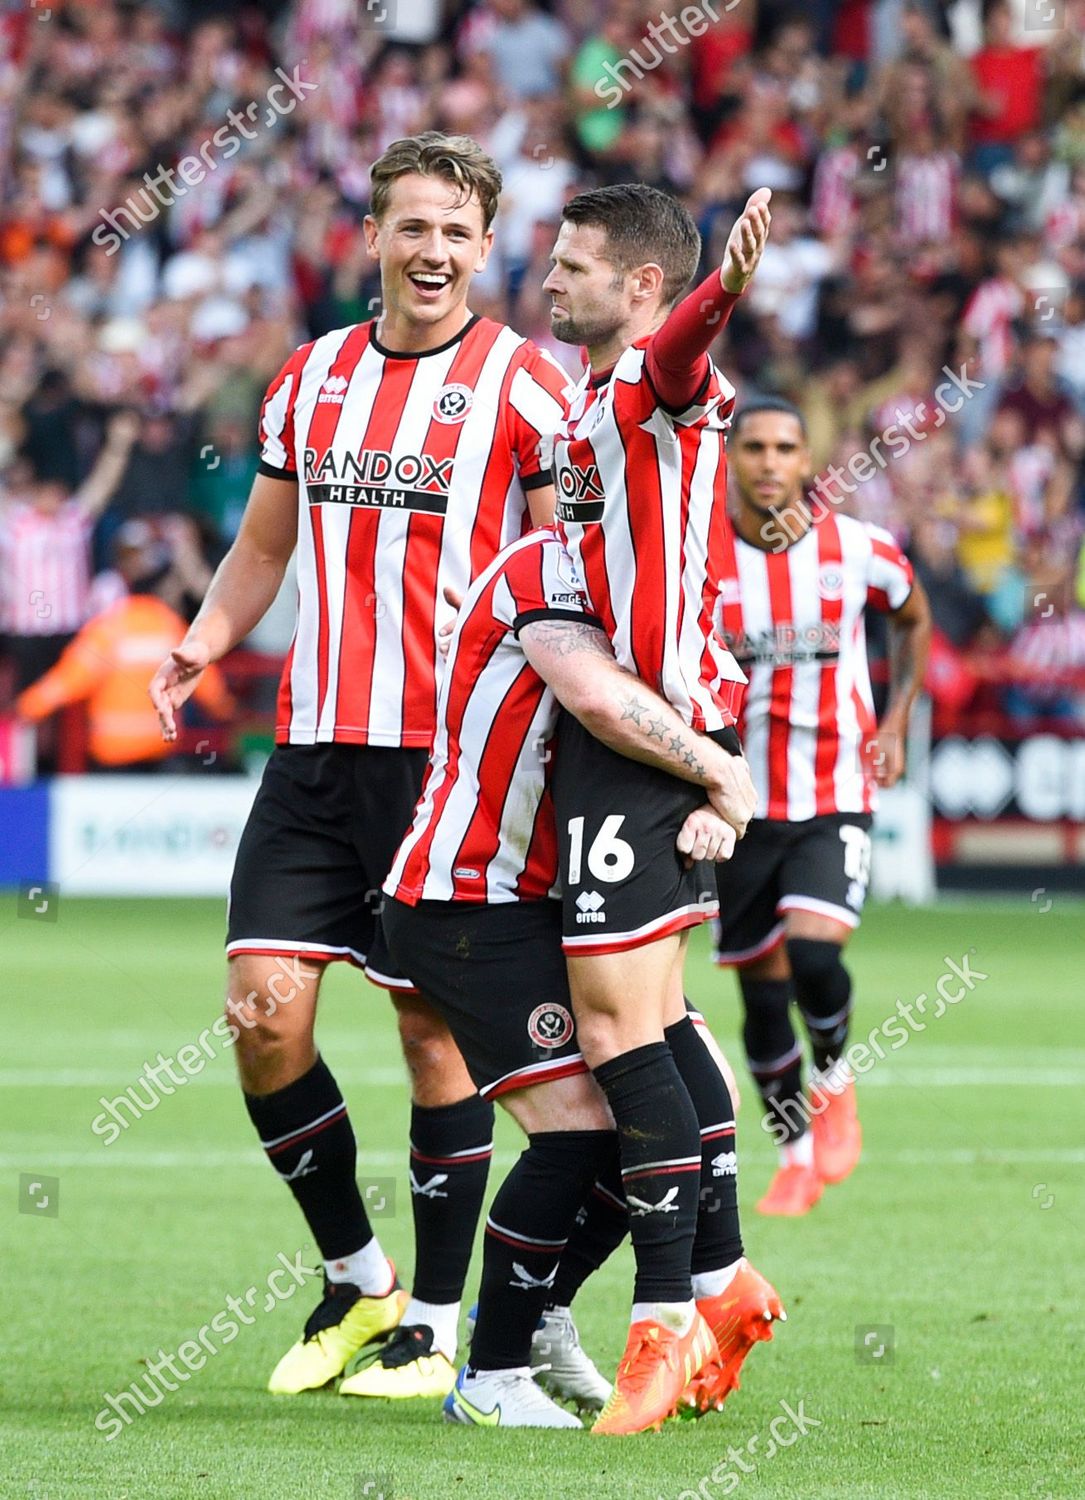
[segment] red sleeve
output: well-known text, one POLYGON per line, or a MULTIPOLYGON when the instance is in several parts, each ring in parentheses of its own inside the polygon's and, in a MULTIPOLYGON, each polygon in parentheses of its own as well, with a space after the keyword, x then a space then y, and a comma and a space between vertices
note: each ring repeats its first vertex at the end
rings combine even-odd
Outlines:
POLYGON ((310 343, 297 348, 267 388, 260 413, 259 436, 260 457, 259 472, 273 478, 294 479, 297 472, 294 441, 294 411, 301 371, 314 345, 310 343))
POLYGON ((709 379, 708 348, 726 325, 739 294, 724 290, 718 268, 674 308, 661 328, 654 334, 646 349, 646 373, 662 408, 678 414, 693 405, 709 379))

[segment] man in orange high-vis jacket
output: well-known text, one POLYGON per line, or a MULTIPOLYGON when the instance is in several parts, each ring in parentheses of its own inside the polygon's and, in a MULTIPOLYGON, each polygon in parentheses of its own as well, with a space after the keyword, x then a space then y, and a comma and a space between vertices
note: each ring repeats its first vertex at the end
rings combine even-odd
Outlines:
MULTIPOLYGON (((98 769, 160 762, 174 753, 176 745, 162 741, 155 710, 147 696, 146 683, 158 664, 184 639, 186 623, 173 609, 151 594, 132 594, 111 606, 84 625, 53 668, 16 699, 15 714, 36 723, 66 704, 84 701, 88 703, 90 757, 98 769)), ((228 719, 236 707, 219 668, 208 668, 194 693, 195 700, 217 719, 228 719)))

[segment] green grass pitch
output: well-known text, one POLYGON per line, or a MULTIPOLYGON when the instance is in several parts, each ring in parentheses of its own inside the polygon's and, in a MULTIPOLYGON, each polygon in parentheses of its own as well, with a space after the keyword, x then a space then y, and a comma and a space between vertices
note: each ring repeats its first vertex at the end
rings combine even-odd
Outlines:
MULTIPOLYGON (((747 1082, 740 1124, 741 1190, 749 1255, 778 1285, 791 1316, 774 1343, 757 1348, 722 1415, 631 1439, 603 1440, 584 1434, 467 1431, 442 1424, 437 1404, 372 1405, 326 1393, 291 1400, 266 1396, 262 1384, 316 1300, 308 1285, 281 1302, 265 1295, 278 1254, 313 1253, 300 1215, 257 1151, 222 1047, 199 1074, 110 1143, 91 1129, 101 1095, 118 1096, 160 1052, 172 1058, 216 1019, 223 984, 219 903, 61 900, 56 920, 20 919, 11 893, 0 904, 5 1002, 0 1110, 3 1195, 0 1224, 4 1301, 0 1403, 0 1495, 47 1500, 165 1497, 175 1500, 556 1500, 713 1500, 726 1494, 808 1500, 836 1497, 1066 1497, 1085 1495, 1085 1355, 1083 910, 1068 899, 872 910, 851 951, 858 1003, 853 1038, 866 1037, 901 1001, 934 991, 950 957, 990 976, 873 1068, 859 1084, 867 1152, 859 1169, 802 1222, 760 1220, 751 1209, 773 1165, 747 1082), (176 1349, 252 1285, 260 1290, 249 1322, 179 1388, 109 1441, 94 1425, 105 1399, 146 1374, 145 1360, 176 1349), (787 1404, 806 1418, 807 1431, 770 1454, 770 1428, 787 1404)), ((357 975, 339 968, 327 982, 320 1033, 324 1052, 345 1089, 361 1144, 362 1175, 386 1201, 376 1226, 390 1253, 410 1272, 411 1224, 405 1167, 407 1100, 389 1004, 357 975)), ((611 1371, 624 1341, 632 1261, 624 1248, 583 1293, 576 1308, 585 1344, 611 1371)), ((740 1061, 734 981, 709 967, 704 932, 695 936, 687 984, 737 1065, 740 1061)), ((500 1121, 493 1187, 519 1147, 513 1128, 500 1121)))

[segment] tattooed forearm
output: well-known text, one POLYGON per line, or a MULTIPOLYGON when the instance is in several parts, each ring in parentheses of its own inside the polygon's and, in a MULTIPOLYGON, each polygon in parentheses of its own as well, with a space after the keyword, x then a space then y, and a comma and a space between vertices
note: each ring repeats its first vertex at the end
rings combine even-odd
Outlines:
POLYGON ((632 720, 643 733, 646 741, 655 741, 666 747, 653 753, 662 761, 668 763, 669 768, 676 768, 679 763, 686 767, 696 779, 704 779, 707 775, 707 769, 691 747, 690 738, 680 732, 668 734, 667 720, 660 714, 646 718, 652 712, 650 704, 632 692, 618 700, 621 711, 621 721, 632 720))

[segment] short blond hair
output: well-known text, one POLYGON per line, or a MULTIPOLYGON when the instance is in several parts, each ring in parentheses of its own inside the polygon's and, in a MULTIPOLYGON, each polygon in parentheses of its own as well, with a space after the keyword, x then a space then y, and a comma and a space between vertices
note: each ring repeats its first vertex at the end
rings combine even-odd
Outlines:
POLYGON ((379 221, 387 210, 392 183, 400 177, 409 174, 436 177, 458 187, 465 202, 473 195, 477 196, 482 210, 485 230, 489 229, 497 210, 502 187, 501 173, 494 160, 470 137, 463 135, 448 135, 434 130, 394 141, 370 167, 372 215, 379 221))

